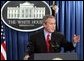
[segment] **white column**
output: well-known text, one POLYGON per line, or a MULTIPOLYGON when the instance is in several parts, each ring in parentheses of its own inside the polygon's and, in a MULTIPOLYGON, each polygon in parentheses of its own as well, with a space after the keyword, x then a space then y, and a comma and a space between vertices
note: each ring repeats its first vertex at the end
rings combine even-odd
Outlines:
POLYGON ((7 17, 9 20, 10 12, 9 14, 9 9, 7 9, 7 17))

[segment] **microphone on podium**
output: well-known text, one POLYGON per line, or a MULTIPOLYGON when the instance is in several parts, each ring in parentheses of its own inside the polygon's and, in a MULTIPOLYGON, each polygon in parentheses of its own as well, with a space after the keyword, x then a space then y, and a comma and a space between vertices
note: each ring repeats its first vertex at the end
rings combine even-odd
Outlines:
POLYGON ((57 51, 60 46, 57 42, 55 43, 54 41, 50 40, 49 43, 51 47, 52 47, 54 51, 57 51))

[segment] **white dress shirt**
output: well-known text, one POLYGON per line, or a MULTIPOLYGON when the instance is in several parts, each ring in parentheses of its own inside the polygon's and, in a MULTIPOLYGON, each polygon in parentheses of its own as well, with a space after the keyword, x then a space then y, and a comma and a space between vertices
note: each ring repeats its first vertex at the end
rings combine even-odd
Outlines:
POLYGON ((49 39, 51 40, 51 33, 47 32, 44 28, 44 31, 45 41, 47 38, 48 33, 50 35, 49 39))

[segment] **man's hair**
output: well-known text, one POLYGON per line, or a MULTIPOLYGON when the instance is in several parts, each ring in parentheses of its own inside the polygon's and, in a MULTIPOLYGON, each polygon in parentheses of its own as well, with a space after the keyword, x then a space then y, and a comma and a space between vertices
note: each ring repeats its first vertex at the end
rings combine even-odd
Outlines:
POLYGON ((55 17, 51 15, 47 15, 43 17, 43 23, 45 23, 48 18, 55 18, 55 17))

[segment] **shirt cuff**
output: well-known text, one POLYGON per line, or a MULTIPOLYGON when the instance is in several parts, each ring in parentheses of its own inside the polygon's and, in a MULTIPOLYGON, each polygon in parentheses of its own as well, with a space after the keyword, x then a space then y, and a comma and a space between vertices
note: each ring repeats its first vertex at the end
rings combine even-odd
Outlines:
POLYGON ((73 46, 76 47, 76 43, 73 42, 73 46))

